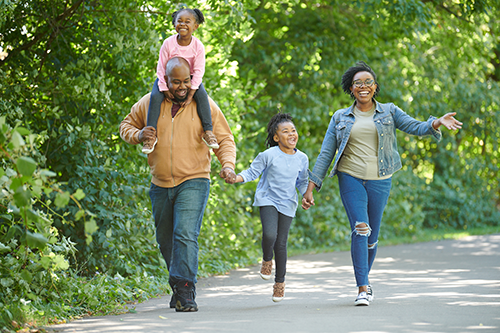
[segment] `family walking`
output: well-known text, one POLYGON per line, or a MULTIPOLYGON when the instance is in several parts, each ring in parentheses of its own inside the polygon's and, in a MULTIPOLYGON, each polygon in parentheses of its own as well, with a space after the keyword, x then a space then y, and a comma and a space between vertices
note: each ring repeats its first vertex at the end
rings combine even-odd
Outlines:
POLYGON ((181 312, 197 311, 198 307, 195 301, 198 263, 198 238, 210 188, 211 148, 221 165, 220 176, 229 184, 249 182, 259 178, 253 205, 259 208, 262 227, 262 260, 260 275, 265 281, 272 278, 274 258, 274 285, 271 300, 279 303, 285 296, 285 283, 288 233, 299 203, 298 191, 302 197, 301 205, 304 210, 314 206, 313 189, 320 191, 325 177, 333 161, 333 168, 329 175, 338 177, 340 196, 351 227, 351 252, 357 291, 355 305, 369 305, 375 294, 368 275, 375 259, 382 216, 390 194, 392 175, 402 167, 396 137, 396 129, 415 136, 433 136, 438 142, 442 135, 439 129, 442 125, 450 130, 460 129, 462 124, 454 118, 455 113, 448 113, 439 118, 431 117, 426 121, 417 121, 392 103, 379 103, 375 98, 381 90, 375 73, 365 62, 359 62, 345 72, 341 79, 343 91, 352 97, 353 105, 337 111, 332 116, 314 167, 309 171, 309 158, 297 148, 299 134, 290 114, 279 112, 270 119, 267 128, 266 149, 257 155, 247 170, 235 173, 236 147, 230 127, 218 105, 207 95, 202 83, 205 61, 203 44, 191 34, 205 21, 200 10, 184 8, 173 14, 173 23, 177 34, 168 38, 162 46, 158 63, 157 78, 151 92, 137 102, 120 125, 120 136, 130 144, 143 144, 152 176, 150 194, 158 244, 169 271, 169 283, 173 291, 170 306, 181 312))

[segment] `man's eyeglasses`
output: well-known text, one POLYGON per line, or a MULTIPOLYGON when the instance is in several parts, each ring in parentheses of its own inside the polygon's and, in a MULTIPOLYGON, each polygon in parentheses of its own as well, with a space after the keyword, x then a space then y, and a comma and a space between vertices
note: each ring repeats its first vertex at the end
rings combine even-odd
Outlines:
POLYGON ((352 82, 353 86, 360 88, 363 84, 368 87, 370 87, 376 82, 372 79, 368 79, 364 81, 360 80, 356 80, 352 82))

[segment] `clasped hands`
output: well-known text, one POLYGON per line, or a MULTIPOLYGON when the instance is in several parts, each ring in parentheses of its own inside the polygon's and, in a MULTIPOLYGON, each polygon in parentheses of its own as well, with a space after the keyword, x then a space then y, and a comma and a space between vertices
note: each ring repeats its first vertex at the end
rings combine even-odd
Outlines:
POLYGON ((228 167, 226 167, 222 169, 220 173, 219 172, 220 177, 224 179, 226 183, 230 184, 234 184, 236 181, 236 174, 234 170, 228 167))

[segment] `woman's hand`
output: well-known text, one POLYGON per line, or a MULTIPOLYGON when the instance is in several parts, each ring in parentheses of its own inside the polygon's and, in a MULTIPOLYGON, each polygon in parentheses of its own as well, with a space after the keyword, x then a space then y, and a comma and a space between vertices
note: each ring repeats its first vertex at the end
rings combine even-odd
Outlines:
POLYGON ((305 210, 309 209, 311 206, 315 205, 313 196, 313 192, 312 192, 316 185, 312 182, 309 182, 308 188, 307 189, 303 196, 302 203, 302 208, 305 210))
POLYGON ((460 122, 453 117, 457 113, 455 112, 451 112, 453 113, 448 113, 441 117, 441 118, 434 120, 432 124, 433 128, 437 130, 441 125, 445 126, 447 129, 452 130, 457 130, 463 128, 460 126, 464 124, 460 122))

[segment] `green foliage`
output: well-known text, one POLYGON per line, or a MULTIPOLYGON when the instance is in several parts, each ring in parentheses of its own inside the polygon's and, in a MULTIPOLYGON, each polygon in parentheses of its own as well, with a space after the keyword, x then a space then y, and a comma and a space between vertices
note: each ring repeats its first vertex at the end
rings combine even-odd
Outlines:
MULTIPOLYGON (((179 6, 172 1, 144 0, 74 1, 70 4, 62 0, 0 1, 0 99, 2 162, 0 181, 2 186, 0 243, 2 279, 0 302, 10 303, 1 320, 11 326, 12 317, 21 322, 40 315, 67 318, 88 312, 111 311, 129 299, 141 299, 165 291, 166 269, 156 245, 148 195, 149 173, 146 160, 138 148, 127 145, 118 137, 118 126, 133 104, 151 89, 154 78, 158 51, 164 39, 174 33, 170 16, 179 6)), ((232 128, 238 148, 237 172, 246 168, 258 153, 265 149, 265 126, 278 107, 293 115, 300 135, 298 148, 307 153, 313 167, 332 112, 353 102, 340 89, 341 74, 358 60, 366 60, 376 72, 382 89, 379 102, 393 102, 419 120, 455 111, 465 127, 456 134, 443 130, 443 141, 438 144, 430 139, 411 138, 400 132, 398 140, 405 169, 394 175, 392 193, 385 213, 381 239, 392 236, 411 237, 426 227, 454 227, 462 229, 486 225, 498 225, 500 200, 499 171, 500 41, 497 0, 425 1, 415 0, 323 1, 296 0, 275 2, 251 0, 232 1, 208 0, 204 2, 185 1, 188 6, 201 8, 208 20, 194 34, 205 43, 207 58, 204 86, 224 112, 232 128)), ((200 275, 214 274, 257 261, 260 254, 260 223, 257 210, 251 206, 257 182, 232 186, 223 183, 217 176, 220 166, 215 160, 212 165, 212 187, 200 238, 200 275)), ((336 179, 326 179, 322 192, 315 194, 316 206, 307 211, 299 210, 290 230, 289 244, 292 249, 333 247, 349 238, 350 231, 339 196, 336 179)))

